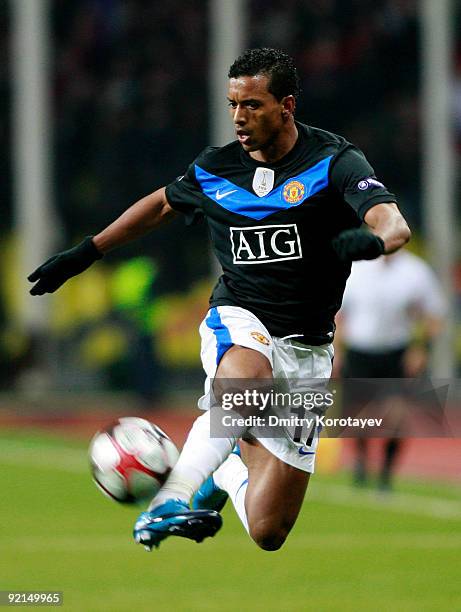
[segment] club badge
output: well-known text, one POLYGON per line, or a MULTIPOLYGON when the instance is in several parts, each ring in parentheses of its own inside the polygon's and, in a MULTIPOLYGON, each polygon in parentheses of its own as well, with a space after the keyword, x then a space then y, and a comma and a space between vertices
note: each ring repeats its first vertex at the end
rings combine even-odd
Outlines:
POLYGON ((300 202, 303 198, 305 193, 305 187, 303 183, 299 181, 293 180, 286 184, 283 190, 283 197, 286 202, 293 204, 300 202))
POLYGON ((253 338, 262 344, 266 345, 266 346, 270 345, 270 342, 266 336, 259 332, 255 331, 251 332, 250 333, 251 337, 253 338))

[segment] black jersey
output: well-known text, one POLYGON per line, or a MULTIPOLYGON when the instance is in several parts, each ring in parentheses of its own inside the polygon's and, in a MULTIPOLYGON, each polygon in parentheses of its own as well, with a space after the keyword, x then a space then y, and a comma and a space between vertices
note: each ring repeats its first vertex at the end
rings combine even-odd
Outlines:
POLYGON ((378 180, 362 152, 340 136, 296 122, 299 134, 295 145, 286 156, 272 164, 256 161, 235 141, 223 147, 205 149, 189 167, 185 175, 166 187, 166 196, 171 207, 185 214, 189 224, 204 216, 207 221, 214 251, 224 271, 213 291, 210 301, 211 306, 231 305, 242 307, 254 313, 275 337, 302 333, 307 344, 321 344, 333 341, 334 317, 340 307, 350 265, 341 262, 331 246, 331 240, 343 230, 360 226, 366 212, 380 202, 395 202, 395 197, 378 180))

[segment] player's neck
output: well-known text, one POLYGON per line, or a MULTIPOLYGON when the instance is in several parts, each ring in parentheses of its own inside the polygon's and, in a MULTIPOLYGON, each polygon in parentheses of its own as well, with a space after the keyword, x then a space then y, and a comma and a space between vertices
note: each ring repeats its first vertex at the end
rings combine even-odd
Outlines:
POLYGON ((298 136, 298 131, 294 121, 288 128, 278 135, 277 139, 266 148, 250 152, 249 154, 255 161, 266 163, 274 163, 281 159, 291 151, 297 142, 298 136))

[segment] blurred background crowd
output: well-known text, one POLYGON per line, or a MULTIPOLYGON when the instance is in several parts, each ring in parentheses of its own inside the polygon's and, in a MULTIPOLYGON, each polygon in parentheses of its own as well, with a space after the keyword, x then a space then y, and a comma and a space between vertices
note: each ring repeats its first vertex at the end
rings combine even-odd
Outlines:
MULTIPOLYGON (((52 15, 54 187, 61 248, 103 227, 136 199, 178 176, 209 141, 207 17, 207 2, 131 0, 51 0, 52 15)), ((250 0, 248 46, 281 46, 294 56, 303 84, 297 119, 341 134, 362 148, 385 184, 398 196, 398 201, 416 236, 412 247, 425 254, 421 212, 419 19, 416 0, 250 0)), ((186 228, 181 219, 137 244, 123 249, 65 287, 53 299, 55 385, 75 389, 131 389, 149 400, 162 394, 160 372, 197 374, 199 370, 198 324, 205 311, 210 284, 210 261, 205 227, 186 228)), ((28 369, 33 341, 17 328, 11 295, 14 274, 5 269, 0 282, 0 384, 3 389, 21 385, 21 374, 28 369)), ((8 0, 0 0, 0 130, 4 151, 8 150, 11 133, 9 54, 10 17, 8 0)), ((14 228, 9 155, 0 156, 2 214, 0 218, 0 242, 5 254, 14 251, 14 228)), ((453 105, 458 151, 461 155, 461 41, 459 37, 453 90, 453 105)))

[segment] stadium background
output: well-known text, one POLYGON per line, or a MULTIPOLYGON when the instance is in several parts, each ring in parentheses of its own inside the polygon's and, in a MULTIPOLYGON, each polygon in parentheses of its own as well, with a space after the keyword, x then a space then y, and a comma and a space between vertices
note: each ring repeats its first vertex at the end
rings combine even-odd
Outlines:
MULTIPOLYGON (((187 542, 168 542, 153 559, 131 545, 129 530, 136 512, 109 504, 93 487, 86 468, 85 447, 91 434, 118 414, 146 415, 165 428, 180 445, 194 416, 193 407, 202 382, 197 331, 213 280, 205 227, 186 228, 180 219, 145 240, 114 253, 60 290, 48 303, 49 327, 44 335, 22 324, 17 259, 20 242, 15 215, 12 157, 12 123, 11 2, 0 0, 0 130, 5 154, 0 157, 2 215, 0 219, 0 463, 2 475, 0 589, 64 589, 66 607, 77 610, 174 608, 179 609, 306 609, 315 605, 323 610, 399 607, 405 611, 461 608, 455 568, 460 559, 461 494, 459 441, 410 441, 400 465, 396 494, 383 502, 373 491, 353 491, 348 487, 349 448, 326 440, 308 502, 286 549, 272 556, 254 550, 228 508, 224 533, 199 548, 187 542)), ((208 2, 121 0, 50 0, 52 136, 55 247, 63 248, 100 229, 137 198, 174 179, 210 140, 208 69, 210 65, 208 2)), ((417 0, 350 1, 247 0, 247 46, 281 46, 294 56, 301 75, 303 94, 296 113, 300 120, 340 133, 364 149, 380 177, 396 194, 415 235, 411 248, 424 255, 427 251, 422 204, 420 4, 417 0)), ((457 166, 461 150, 461 50, 459 2, 453 2, 453 29, 456 34, 452 91, 453 133, 457 166)), ((457 298, 458 373, 461 361, 461 253, 452 277, 457 298)))

